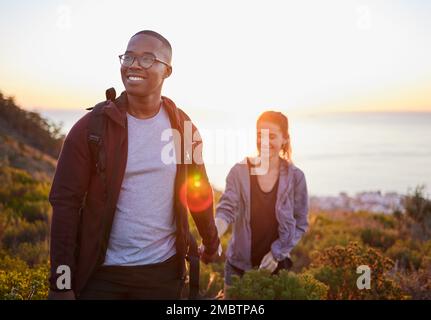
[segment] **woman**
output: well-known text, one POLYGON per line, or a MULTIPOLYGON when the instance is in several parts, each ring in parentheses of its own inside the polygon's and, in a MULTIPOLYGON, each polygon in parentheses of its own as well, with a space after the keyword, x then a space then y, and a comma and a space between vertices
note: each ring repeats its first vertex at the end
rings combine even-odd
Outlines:
POLYGON ((232 235, 228 247, 225 268, 225 299, 227 290, 232 283, 232 275, 242 276, 245 271, 256 267, 269 270, 274 274, 281 269, 287 269, 291 268, 290 252, 298 242, 308 227, 307 217, 308 211, 308 194, 304 173, 292 163, 288 119, 282 113, 273 111, 266 111, 257 120, 257 145, 259 156, 254 158, 248 158, 244 161, 235 165, 230 171, 226 180, 226 188, 216 208, 216 221, 219 237, 223 235, 230 224, 234 223, 232 235))

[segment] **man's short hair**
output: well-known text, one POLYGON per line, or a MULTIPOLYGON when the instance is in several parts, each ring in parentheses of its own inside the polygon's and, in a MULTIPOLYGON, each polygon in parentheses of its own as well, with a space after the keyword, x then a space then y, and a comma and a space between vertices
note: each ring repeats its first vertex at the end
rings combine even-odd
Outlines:
POLYGON ((150 30, 142 30, 133 35, 132 37, 143 34, 144 35, 148 35, 156 38, 162 42, 164 46, 168 49, 170 57, 171 55, 172 57, 172 49, 171 45, 167 39, 160 34, 154 31, 150 30))

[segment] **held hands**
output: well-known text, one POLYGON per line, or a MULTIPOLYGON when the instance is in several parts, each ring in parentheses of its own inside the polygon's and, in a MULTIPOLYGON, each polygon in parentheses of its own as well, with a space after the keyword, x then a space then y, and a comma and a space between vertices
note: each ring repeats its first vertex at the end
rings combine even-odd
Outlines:
POLYGON ((203 262, 206 264, 211 263, 216 261, 216 259, 220 257, 222 253, 222 247, 220 242, 218 249, 217 250, 214 254, 210 255, 208 255, 205 251, 205 246, 202 244, 200 245, 198 249, 202 262, 203 262))
MULTIPOLYGON (((203 244, 201 244, 198 249, 200 256, 202 261, 206 264, 213 262, 219 257, 221 256, 222 252, 222 247, 220 243, 218 249, 213 255, 209 255, 205 253, 205 248, 203 244)), ((225 220, 218 218, 215 219, 215 224, 217 229, 218 237, 221 238, 221 237, 226 231, 228 227, 228 223, 225 220)))
POLYGON ((270 250, 263 258, 260 264, 259 269, 265 269, 270 271, 271 273, 275 271, 278 265, 278 261, 274 258, 272 253, 270 250))

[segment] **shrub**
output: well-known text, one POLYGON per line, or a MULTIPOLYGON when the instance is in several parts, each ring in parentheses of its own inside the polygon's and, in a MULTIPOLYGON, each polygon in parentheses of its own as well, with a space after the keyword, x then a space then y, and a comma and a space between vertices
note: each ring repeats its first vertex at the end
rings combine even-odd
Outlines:
POLYGON ((394 264, 392 260, 383 256, 377 249, 361 247, 358 243, 352 242, 347 247, 337 246, 325 249, 323 252, 315 253, 310 271, 315 278, 329 286, 328 299, 401 299, 406 298, 398 284, 396 284, 390 276, 394 264), (356 282, 359 275, 356 273, 357 267, 363 265, 367 265, 371 271, 371 289, 366 289, 358 290, 356 282))
POLYGON ((26 202, 24 203, 21 210, 23 218, 30 222, 41 221, 48 222, 48 212, 50 212, 50 208, 49 204, 46 200, 42 201, 38 200, 40 201, 26 202))
POLYGON ((395 242, 397 238, 397 232, 393 230, 388 230, 373 228, 366 228, 361 231, 361 239, 364 244, 377 248, 381 249, 385 251, 392 246, 395 242))
POLYGON ((412 299, 419 300, 431 300, 431 258, 425 258, 419 269, 420 270, 409 272, 411 273, 403 272, 399 273, 394 277, 397 282, 399 282, 404 291, 411 295, 412 299))
POLYGON ((20 244, 25 242, 26 243, 35 244, 42 241, 46 240, 49 232, 49 228, 46 222, 38 221, 34 223, 30 223, 25 220, 20 219, 13 224, 9 225, 4 234, 3 239, 3 245, 8 249, 13 251, 17 249, 20 244))
POLYGON ((294 262, 292 271, 300 272, 309 266, 312 260, 311 254, 315 251, 321 251, 328 247, 332 247, 336 245, 340 245, 345 246, 352 241, 360 241, 359 235, 351 224, 347 217, 340 220, 331 219, 328 215, 318 214, 310 217, 310 227, 301 240, 292 252, 292 256, 294 262))
POLYGON ((41 264, 47 263, 49 255, 48 252, 48 247, 47 242, 40 242, 35 244, 27 243, 21 243, 12 253, 14 256, 26 262, 30 267, 41 264))
POLYGON ((408 195, 405 199, 404 204, 407 215, 416 222, 416 227, 414 224, 412 231, 412 236, 420 240, 426 240, 431 239, 431 201, 424 196, 425 186, 418 186, 413 193, 408 195))
POLYGON ((395 216, 398 213, 399 215, 399 212, 396 213, 393 214, 395 215, 382 214, 375 214, 373 215, 373 219, 378 222, 385 228, 396 228, 396 220, 395 216))
POLYGON ((9 257, 3 253, 0 257, 0 300, 11 299, 16 300, 47 299, 48 290, 49 286, 48 281, 48 263, 33 268, 29 268, 26 263, 19 259, 9 257))
POLYGON ((28 220, 29 222, 40 221, 48 222, 48 218, 51 211, 50 206, 48 202, 49 184, 44 182, 40 182, 31 177, 28 173, 23 170, 10 167, 0 167, 0 203, 2 211, 8 210, 13 214, 8 214, 8 218, 22 218, 28 220))
POLYGON ((420 246, 418 242, 410 240, 397 240, 395 244, 390 248, 388 249, 386 253, 388 257, 395 261, 397 268, 404 270, 416 270, 420 267, 422 260, 422 255, 420 250, 420 246))
POLYGON ((283 270, 277 275, 271 275, 269 271, 265 270, 250 270, 244 274, 242 278, 233 275, 233 284, 228 290, 229 296, 233 299, 280 300, 317 300, 326 298, 328 287, 314 278, 311 274, 307 273, 297 275, 297 274, 283 270))

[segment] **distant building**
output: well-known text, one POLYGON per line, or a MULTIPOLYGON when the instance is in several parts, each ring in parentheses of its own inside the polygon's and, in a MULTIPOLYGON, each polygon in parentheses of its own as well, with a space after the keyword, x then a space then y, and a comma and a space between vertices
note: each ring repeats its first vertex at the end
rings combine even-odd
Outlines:
POLYGON ((379 191, 373 192, 364 192, 358 193, 354 196, 350 197, 347 193, 342 192, 337 196, 325 196, 321 197, 315 196, 310 196, 310 209, 313 211, 344 211, 351 212, 366 211, 376 213, 381 213, 390 214, 396 211, 403 211, 403 200, 404 196, 394 192, 390 192, 383 194, 379 191))

